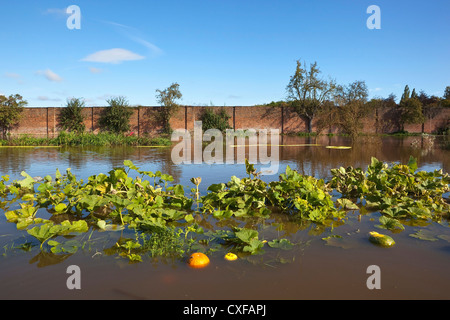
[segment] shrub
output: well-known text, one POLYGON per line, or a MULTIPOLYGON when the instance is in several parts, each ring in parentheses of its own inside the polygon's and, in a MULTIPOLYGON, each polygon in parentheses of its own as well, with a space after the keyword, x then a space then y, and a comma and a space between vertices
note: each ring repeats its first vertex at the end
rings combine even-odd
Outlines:
POLYGON ((130 118, 133 113, 133 111, 129 105, 128 101, 123 97, 110 98, 112 99, 107 100, 109 107, 105 108, 103 112, 99 121, 100 125, 103 130, 115 133, 122 133, 126 132, 130 130, 130 126, 129 124, 130 118))
POLYGON ((78 98, 72 98, 68 100, 65 108, 61 109, 59 117, 59 125, 62 129, 67 130, 73 132, 80 133, 84 132, 85 128, 84 119, 82 112, 83 107, 85 106, 84 101, 78 98))
POLYGON ((214 112, 212 108, 206 108, 202 115, 201 114, 202 128, 204 130, 213 129, 217 129, 221 131, 225 131, 227 129, 231 129, 231 127, 228 122, 228 121, 231 117, 226 113, 225 109, 221 108, 219 112, 214 112))

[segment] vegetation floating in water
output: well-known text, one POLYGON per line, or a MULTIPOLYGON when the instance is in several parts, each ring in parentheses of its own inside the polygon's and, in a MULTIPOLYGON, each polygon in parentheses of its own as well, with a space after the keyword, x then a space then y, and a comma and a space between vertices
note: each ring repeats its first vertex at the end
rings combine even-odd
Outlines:
POLYGON ((319 228, 334 227, 345 222, 348 211, 355 210, 362 212, 380 211, 379 227, 400 233, 406 224, 421 221, 440 221, 444 218, 449 218, 450 206, 444 195, 450 191, 449 187, 450 177, 439 169, 432 172, 418 171, 416 160, 411 157, 407 165, 397 164, 389 165, 373 158, 366 171, 354 167, 331 169, 332 177, 329 182, 300 174, 289 167, 279 176, 279 180, 268 183, 261 180, 253 165, 246 161, 245 165, 248 176, 243 178, 232 176, 229 182, 209 185, 206 194, 200 196, 199 189, 201 178, 191 178, 194 187, 188 195, 183 185, 173 183, 173 177, 162 173, 142 170, 127 159, 122 168, 116 168, 105 174, 92 175, 85 180, 79 180, 68 168, 64 175, 57 169, 54 176, 47 175, 40 182, 22 171, 23 179, 8 184, 9 177, 4 175, 0 181, 1 208, 5 211, 6 219, 31 238, 30 243, 37 241, 41 251, 57 255, 71 255, 84 246, 75 235, 84 235, 95 232, 120 232, 114 243, 102 251, 108 255, 118 255, 134 262, 142 261, 142 257, 181 259, 192 252, 214 252, 222 248, 232 253, 243 256, 262 254, 267 247, 273 250, 292 249, 297 245, 284 238, 267 239, 252 227, 240 227, 235 224, 225 228, 215 228, 205 231, 199 222, 214 219, 219 222, 231 219, 258 219, 262 221, 271 217, 273 213, 286 215, 298 223, 314 225, 319 228), (338 192, 340 197, 332 197, 338 192))

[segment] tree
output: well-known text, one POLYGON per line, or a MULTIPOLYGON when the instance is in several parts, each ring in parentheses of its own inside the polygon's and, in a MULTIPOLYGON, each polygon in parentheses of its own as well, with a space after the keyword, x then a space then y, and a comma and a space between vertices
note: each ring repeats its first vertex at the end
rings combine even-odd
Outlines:
POLYGON ((404 101, 408 100, 411 96, 409 87, 407 84, 404 89, 404 91, 401 97, 400 104, 404 101))
POLYGON ((109 107, 105 108, 103 112, 99 121, 100 124, 103 129, 115 133, 123 133, 129 131, 130 129, 129 121, 133 111, 129 105, 128 101, 122 96, 113 98, 107 100, 109 107))
POLYGON ((439 97, 435 96, 434 95, 430 96, 427 94, 422 90, 421 90, 418 95, 418 99, 422 104, 422 111, 424 119, 423 118, 422 127, 422 134, 425 130, 425 121, 426 119, 430 119, 436 116, 438 112, 437 106, 438 107, 439 107, 441 99, 439 97))
POLYGON ((287 99, 292 102, 296 111, 299 115, 307 119, 308 131, 312 133, 312 122, 316 116, 324 106, 325 101, 329 100, 333 95, 336 88, 336 83, 332 80, 327 81, 319 78, 320 71, 317 65, 317 61, 310 65, 308 72, 305 65, 303 69, 301 62, 298 59, 296 70, 293 76, 290 77, 290 81, 286 88, 288 95, 287 99))
POLYGON ((415 89, 413 89, 413 94, 410 94, 408 85, 406 85, 401 99, 399 104, 400 110, 400 117, 401 131, 404 131, 404 124, 418 124, 424 122, 424 116, 422 110, 422 103, 419 99, 418 95, 415 93, 415 89))
POLYGON ((441 101, 440 106, 446 108, 450 108, 450 86, 447 86, 445 89, 444 95, 442 100, 441 101))
POLYGON ((156 89, 157 94, 156 96, 158 103, 162 106, 160 114, 160 119, 163 125, 163 133, 170 133, 172 130, 170 126, 170 119, 173 115, 178 110, 179 106, 175 101, 181 99, 182 95, 179 89, 179 83, 174 83, 167 88, 163 90, 156 89))
POLYGON ((446 100, 450 100, 450 86, 446 86, 444 93, 444 94, 443 98, 446 100))
POLYGON ((2 131, 2 136, 4 140, 8 133, 13 127, 17 125, 20 120, 21 114, 24 110, 24 106, 27 105, 27 101, 23 100, 23 97, 17 94, 8 96, 0 95, 0 127, 2 131))
POLYGON ((367 116, 370 110, 367 104, 368 90, 364 81, 355 81, 346 86, 338 86, 335 97, 335 102, 339 109, 338 118, 339 118, 338 122, 344 131, 349 134, 354 141, 363 127, 362 119, 367 116))
POLYGON ((61 109, 59 117, 59 125, 62 129, 78 133, 82 133, 85 129, 85 125, 84 122, 85 118, 82 113, 82 111, 85 105, 84 101, 78 98, 72 98, 67 100, 66 107, 61 109))

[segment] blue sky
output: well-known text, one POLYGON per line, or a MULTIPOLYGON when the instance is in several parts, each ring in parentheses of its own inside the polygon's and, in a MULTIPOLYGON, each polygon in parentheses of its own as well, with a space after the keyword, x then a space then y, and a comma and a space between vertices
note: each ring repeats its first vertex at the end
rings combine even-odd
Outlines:
POLYGON ((166 88, 174 82, 179 83, 183 98, 181 103, 189 105, 253 105, 286 99, 286 84, 294 71, 297 58, 309 63, 317 61, 324 77, 332 77, 340 84, 347 84, 356 80, 364 80, 369 88, 371 97, 387 97, 391 92, 400 97, 405 85, 442 97, 446 85, 450 85, 450 0, 413 1, 357 0, 350 1, 218 0, 143 1, 69 0, 24 0, 14 1, 0 0, 1 17, 0 22, 0 94, 21 94, 32 107, 64 106, 69 97, 85 98, 87 106, 106 106, 106 98, 124 95, 132 105, 156 105, 155 90, 166 88), (365 11, 371 5, 377 5, 381 10, 381 29, 368 30, 365 22, 371 15, 365 11), (77 5, 81 11, 81 29, 68 29, 66 22, 70 15, 65 12, 70 5, 77 5))

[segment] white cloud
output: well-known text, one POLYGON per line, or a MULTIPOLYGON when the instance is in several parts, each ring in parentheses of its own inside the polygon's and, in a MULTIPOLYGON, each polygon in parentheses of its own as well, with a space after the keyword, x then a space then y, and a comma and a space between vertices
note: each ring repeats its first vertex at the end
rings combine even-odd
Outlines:
POLYGON ((141 38, 134 36, 130 36, 130 40, 131 39, 136 42, 141 44, 149 49, 153 54, 158 55, 162 54, 163 51, 160 48, 153 44, 141 38))
POLYGON ((21 76, 19 74, 15 73, 8 73, 8 72, 4 74, 6 77, 14 79, 19 79, 21 76))
POLYGON ((152 43, 148 41, 143 39, 144 38, 140 35, 140 31, 137 29, 129 26, 114 22, 110 21, 101 21, 104 23, 109 24, 115 26, 117 30, 126 37, 133 41, 138 43, 144 46, 149 50, 152 55, 160 55, 164 52, 161 49, 152 43))
POLYGON ((109 94, 104 94, 95 98, 97 100, 107 100, 113 97, 115 95, 109 94))
POLYGON ((380 91, 383 89, 378 87, 377 88, 369 89, 369 91, 374 92, 380 91))
POLYGON ((124 61, 141 60, 146 58, 142 56, 125 49, 119 48, 113 48, 115 49, 104 50, 93 53, 82 59, 82 61, 108 63, 116 64, 120 63, 124 61))
POLYGON ((18 84, 23 84, 22 76, 21 75, 16 73, 12 73, 6 72, 4 75, 5 77, 16 80, 18 84))
POLYGON ((68 13, 66 12, 67 8, 49 8, 45 10, 44 14, 56 15, 57 16, 61 17, 68 16, 68 13))
POLYGON ((98 68, 93 67, 89 68, 90 72, 94 74, 102 73, 103 71, 103 70, 99 68, 98 68))
POLYGON ((47 80, 55 82, 60 82, 64 80, 57 74, 52 71, 53 70, 48 69, 43 71, 41 70, 37 71, 36 74, 45 76, 47 79, 47 80))
POLYGON ((61 99, 57 98, 50 98, 46 96, 39 96, 38 95, 37 100, 44 101, 61 101, 61 99))

